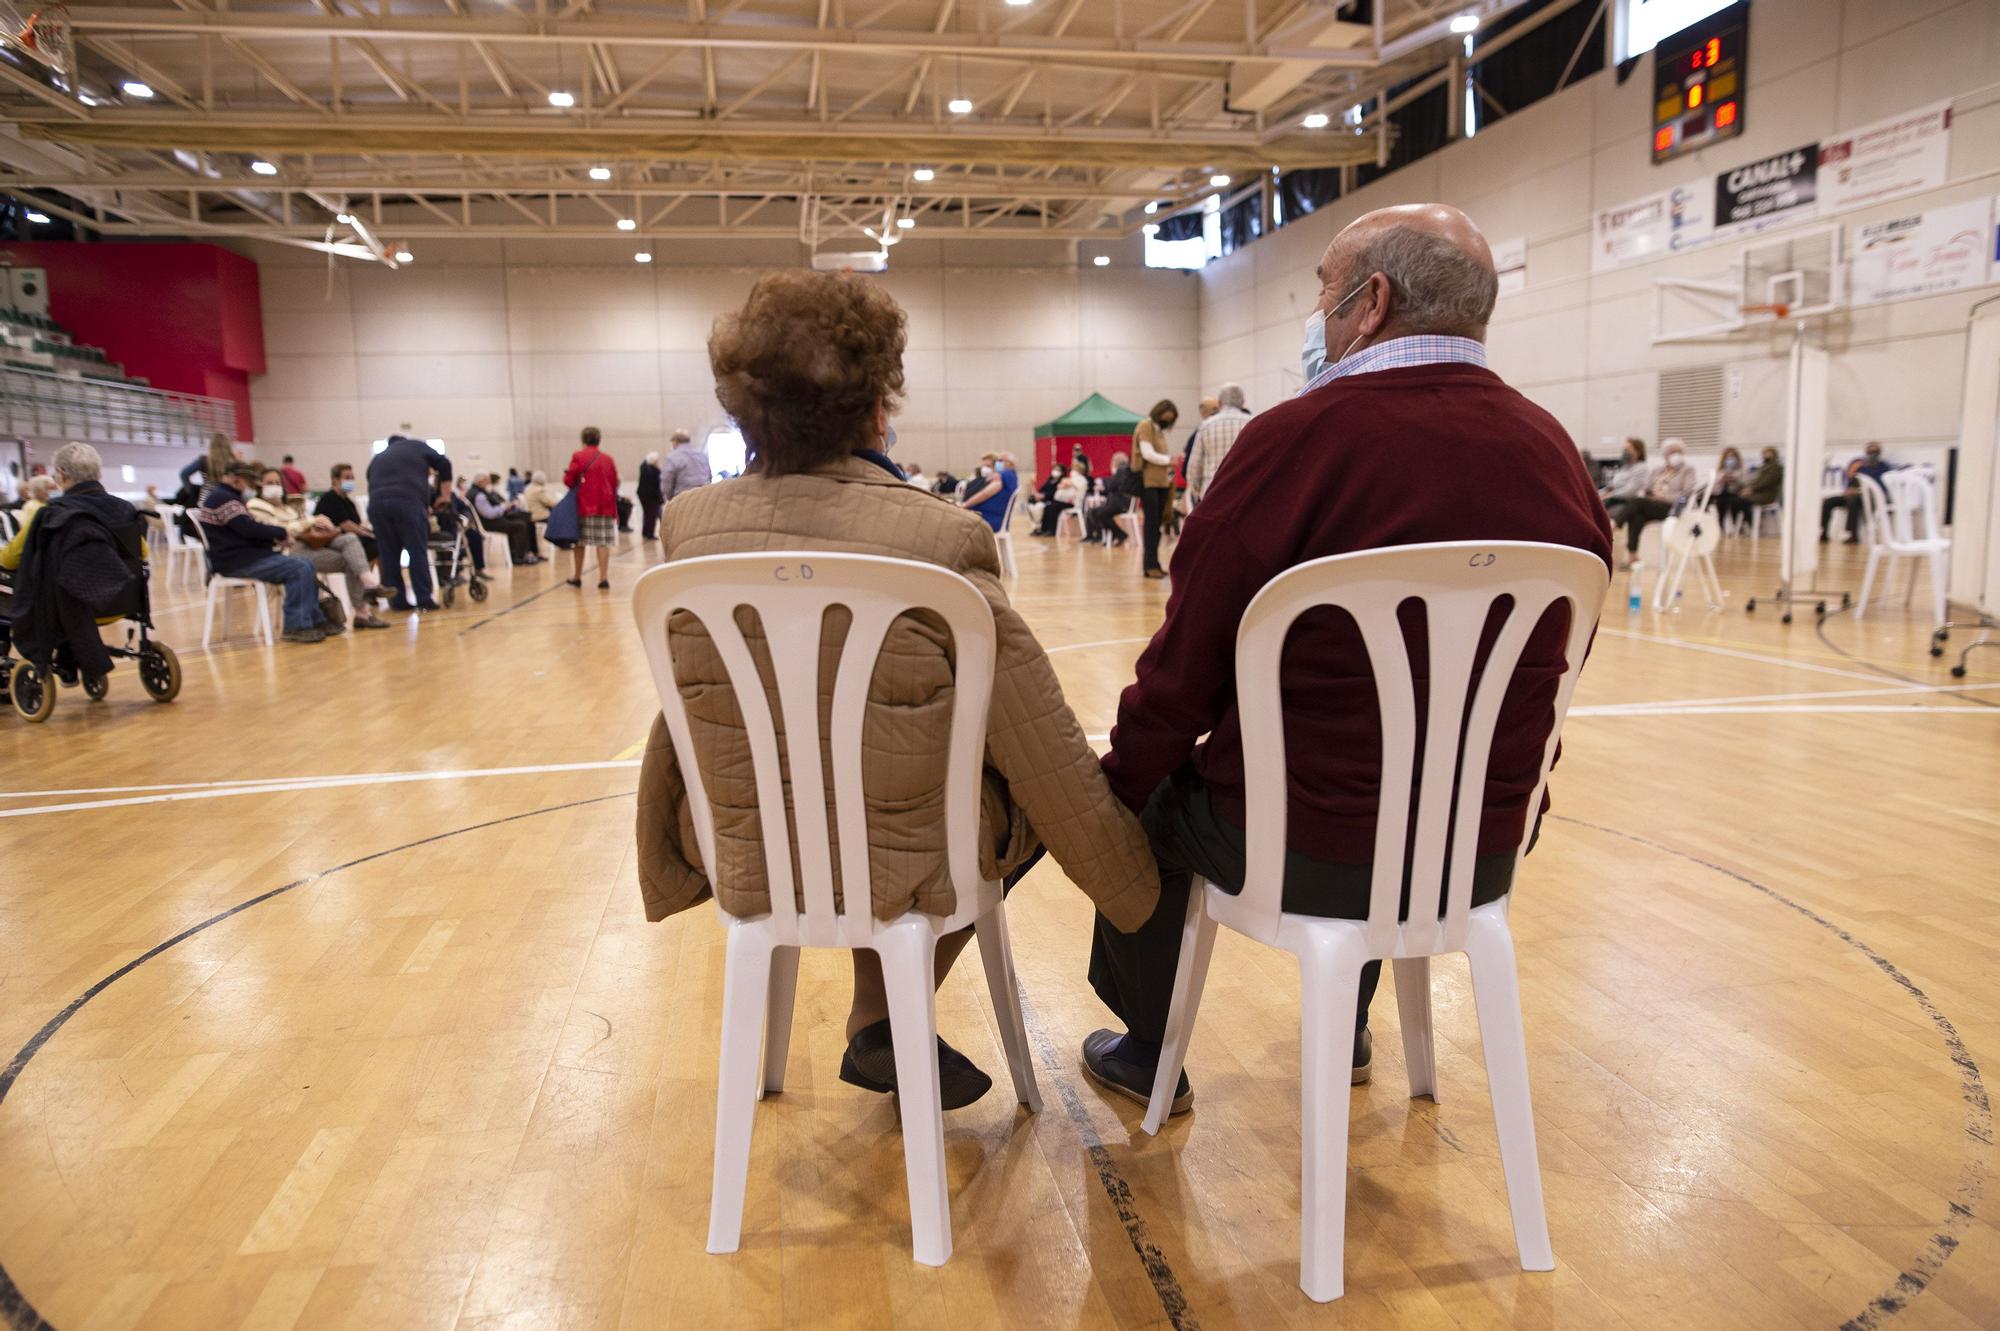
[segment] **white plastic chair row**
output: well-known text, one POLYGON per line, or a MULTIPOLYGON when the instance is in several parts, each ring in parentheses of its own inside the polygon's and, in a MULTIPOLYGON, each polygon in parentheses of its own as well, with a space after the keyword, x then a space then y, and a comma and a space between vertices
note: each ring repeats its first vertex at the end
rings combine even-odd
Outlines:
POLYGON ((1942 623, 1948 618, 1947 587, 1950 539, 1941 535, 1934 477, 1914 467, 1888 472, 1882 482, 1863 474, 1857 477, 1861 485, 1869 549, 1863 584, 1855 606, 1856 619, 1863 617, 1869 604, 1880 563, 1886 557, 1889 563, 1884 579, 1885 588, 1895 579, 1901 559, 1912 559, 1904 600, 1913 604, 1919 561, 1928 561, 1935 623, 1942 623))
POLYGON ((1018 1099, 1034 1111, 1040 1108, 1007 935, 1001 885, 979 875, 979 811, 988 706, 996 659, 996 633, 989 605, 970 581, 931 564, 850 554, 778 552, 693 558, 655 567, 636 582, 632 606, 684 782, 704 872, 715 883, 715 822, 668 647, 668 617, 683 610, 701 620, 723 661, 746 726, 772 910, 751 918, 720 912, 727 936, 708 1252, 729 1254, 739 1247, 756 1099, 783 1091, 800 947, 868 948, 880 957, 890 1006, 915 1261, 937 1267, 949 1258, 952 1244, 937 1065, 934 966, 937 939, 972 923, 1018 1099), (957 667, 947 748, 945 858, 957 905, 948 917, 909 912, 888 921, 874 919, 862 750, 868 691, 886 633, 899 615, 920 607, 942 618, 951 631, 957 667), (853 616, 832 683, 831 793, 823 786, 819 716, 822 624, 835 606, 845 606, 853 616), (754 609, 767 639, 779 707, 775 719, 749 644, 734 617, 743 605, 754 609), (834 901, 832 830, 837 829, 842 900, 834 901), (786 817, 788 783, 796 826, 797 877, 793 871, 794 835, 786 817), (811 755, 786 767, 779 758, 779 723, 789 755, 811 755))
MULTIPOLYGON (((179 520, 188 510, 179 505, 162 505, 161 513, 164 519, 162 536, 166 553, 163 563, 167 588, 173 588, 185 581, 189 587, 198 587, 204 566, 203 546, 180 530, 179 520)), ((199 518, 189 517, 190 523, 198 523, 199 518)))
POLYGON ((1018 572, 1014 548, 1013 529, 1016 512, 1021 500, 1021 490, 1017 485, 1005 508, 1001 524, 995 535, 1002 573, 1006 578, 1018 578, 1018 572))
POLYGON ((1301 1288, 1315 1301, 1341 1296, 1350 1079, 1359 975, 1369 959, 1392 959, 1412 1094, 1437 1096, 1428 958, 1458 951, 1467 953, 1520 1263, 1525 1270, 1553 1269, 1540 1179, 1508 898, 1471 908, 1473 854, 1446 855, 1446 848, 1475 846, 1483 810, 1478 799, 1453 805, 1453 788, 1482 791, 1501 703, 1532 631, 1550 605, 1569 602, 1565 663, 1530 810, 1536 810, 1609 579, 1597 557, 1568 547, 1527 543, 1450 543, 1393 548, 1310 561, 1273 579, 1249 605, 1238 632, 1235 663, 1246 778, 1246 880, 1239 895, 1196 880, 1190 897, 1170 1016, 1145 1130, 1155 1134, 1166 1120, 1192 1034, 1218 923, 1298 956, 1301 974, 1302 1126, 1301 1288), (1366 645, 1380 699, 1383 765, 1368 917, 1360 921, 1291 914, 1282 908, 1288 798, 1279 663, 1287 632, 1301 613, 1318 606, 1342 606, 1352 615, 1366 645), (1417 752, 1415 684, 1397 608, 1412 597, 1423 601, 1430 662, 1423 752, 1417 752), (1490 611, 1502 596, 1513 598, 1474 693, 1470 687, 1476 651, 1490 611), (1407 922, 1399 917, 1406 843, 1414 847, 1407 922), (1408 840, 1412 783, 1419 789, 1414 842, 1408 840))
POLYGON ((206 531, 198 516, 193 523, 202 557, 209 570, 203 628, 202 644, 205 649, 212 644, 217 605, 222 607, 222 635, 225 640, 229 636, 230 614, 229 591, 246 590, 252 592, 256 610, 255 635, 267 645, 275 645, 271 602, 274 596, 282 596, 282 588, 259 580, 227 576, 214 572, 208 557, 209 546, 206 531))
POLYGON ((490 577, 492 568, 498 567, 503 570, 507 581, 511 584, 513 577, 513 564, 511 554, 511 544, 506 534, 489 530, 477 511, 476 503, 468 496, 467 507, 470 512, 474 537, 483 541, 482 554, 490 577))

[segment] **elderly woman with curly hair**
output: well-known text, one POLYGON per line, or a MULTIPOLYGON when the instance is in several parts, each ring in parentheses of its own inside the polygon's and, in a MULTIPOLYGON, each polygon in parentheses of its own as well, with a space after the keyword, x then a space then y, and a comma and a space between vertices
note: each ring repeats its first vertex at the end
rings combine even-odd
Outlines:
MULTIPOLYGON (((995 616, 998 651, 989 717, 982 811, 982 872, 1012 884, 1045 850, 1120 929, 1143 924, 1158 898, 1158 872, 1136 818, 1113 796, 1045 654, 1003 590, 994 533, 977 514, 906 483, 888 453, 890 421, 904 393, 905 314, 880 287, 851 275, 785 271, 759 280, 740 310, 717 321, 708 345, 719 401, 743 434, 750 461, 743 477, 686 493, 665 507, 660 537, 666 560, 756 551, 824 550, 921 560, 959 572, 982 592, 995 616)), ((656 718, 643 761, 637 823, 640 882, 648 919, 659 920, 717 893, 732 915, 752 916, 770 909, 748 740, 720 656, 698 620, 677 615, 668 633, 707 793, 715 812, 716 883, 703 873, 684 785, 664 722, 656 718)), ((954 895, 945 862, 943 783, 952 681, 948 635, 941 621, 918 613, 899 618, 885 642, 870 689, 864 758, 873 910, 879 920, 916 910, 948 914, 954 895)), ((875 953, 857 949, 841 1079, 876 1092, 894 1091, 896 1074, 882 974, 875 953)), ((968 1105, 990 1086, 990 1077, 939 1039, 943 1107, 968 1105)), ((936 971, 941 983, 970 931, 940 940, 936 971)), ((830 662, 845 625, 829 619, 822 658, 830 662)), ((762 634, 752 630, 753 651, 767 661, 762 634)), ((830 707, 831 670, 820 681, 830 707)))

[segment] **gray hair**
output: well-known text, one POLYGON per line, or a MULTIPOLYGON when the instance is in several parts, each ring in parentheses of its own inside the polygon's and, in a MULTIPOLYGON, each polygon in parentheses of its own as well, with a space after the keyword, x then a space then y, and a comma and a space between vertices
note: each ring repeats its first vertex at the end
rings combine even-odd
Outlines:
POLYGON ((54 478, 46 474, 38 474, 30 478, 27 484, 28 495, 33 501, 46 502, 56 485, 54 478))
POLYGON ((1355 253, 1344 288, 1355 286, 1377 271, 1383 273, 1390 282, 1395 302, 1393 318, 1402 326, 1416 333, 1470 334, 1488 324, 1497 300, 1497 274, 1439 235, 1411 226, 1386 226, 1355 253))
POLYGON ((676 445, 691 442, 691 434, 684 428, 676 428, 670 435, 671 442, 676 445))
POLYGON ((51 470, 74 484, 99 480, 102 473, 102 462, 100 453, 91 445, 74 441, 66 444, 56 451, 51 463, 51 470))
POLYGON ((545 485, 547 482, 547 475, 545 471, 539 470, 535 470, 532 474, 532 483, 545 485))
POLYGON ((1221 386, 1216 393, 1216 400, 1221 407, 1243 410, 1247 409, 1245 393, 1241 385, 1229 383, 1221 386))

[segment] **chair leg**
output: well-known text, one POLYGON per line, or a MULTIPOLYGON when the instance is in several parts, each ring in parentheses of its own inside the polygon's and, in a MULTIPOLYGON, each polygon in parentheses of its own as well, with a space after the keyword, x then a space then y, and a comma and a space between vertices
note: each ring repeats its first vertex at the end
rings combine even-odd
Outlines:
POLYGON ((922 921, 912 921, 878 932, 874 945, 881 959, 890 1010, 911 1217, 914 1260, 928 1266, 943 1266, 951 1254, 951 1227, 943 1144, 941 1098, 938 1077, 934 986, 936 938, 922 921))
POLYGON ((1427 1096, 1437 1102, 1437 1087, 1431 997, 1430 962, 1428 957, 1394 959, 1393 968, 1405 1059, 1412 1098, 1427 1096))
POLYGON ((1503 915, 1473 918, 1467 938, 1467 951, 1496 1126, 1521 1266, 1527 1270, 1552 1270, 1554 1262, 1547 1226, 1533 1116, 1514 945, 1503 915))
POLYGON ((736 922, 727 927, 727 935, 708 1253, 731 1253, 739 1248, 756 1101, 759 1054, 769 988, 773 949, 761 932, 736 922))
POLYGON ((1948 562, 1943 554, 1934 552, 1927 556, 1932 587, 1935 623, 1942 624, 1949 618, 1948 591, 1948 562))
POLYGON ((1185 1062, 1205 984, 1217 927, 1205 909, 1206 883, 1198 876, 1191 881, 1173 995, 1152 1094, 1142 1126, 1147 1133, 1156 1135, 1170 1116, 1171 1105, 1185 1062))
POLYGON ((1859 619, 1864 616, 1869 602, 1881 554, 1880 547, 1873 547, 1869 552, 1861 591, 1856 600, 1854 611, 1855 618, 1859 619))
POLYGON ((1338 938, 1329 931, 1316 932, 1299 952, 1301 979, 1301 1138, 1302 1148, 1301 1245, 1301 1290, 1316 1302, 1338 1299, 1344 1291, 1344 1222, 1352 1059, 1363 943, 1357 933, 1338 938))
POLYGON ((1027 1038, 1003 904, 996 904, 993 910, 975 922, 978 947, 1018 1102, 1039 1113, 1042 1106, 1027 1038))
POLYGON ((758 1096, 783 1093, 790 1034, 794 1012, 800 951, 798 947, 781 946, 773 948, 764 1025, 763 1071, 758 1096))
POLYGON ((210 646, 212 640, 218 587, 212 583, 207 590, 202 639, 202 645, 205 650, 210 646))

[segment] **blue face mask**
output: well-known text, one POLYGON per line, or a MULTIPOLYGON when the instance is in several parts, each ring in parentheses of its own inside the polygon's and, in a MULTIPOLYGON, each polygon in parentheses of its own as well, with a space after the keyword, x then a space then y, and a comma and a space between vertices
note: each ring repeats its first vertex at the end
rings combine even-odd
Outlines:
POLYGON ((1301 367, 1306 383, 1310 384, 1327 366, 1325 331, 1326 313, 1316 308, 1306 321, 1304 342, 1301 351, 1301 367))
POLYGON ((885 455, 893 454, 897 441, 897 431, 893 425, 888 425, 883 442, 882 450, 885 455))
POLYGON ((353 493, 357 488, 357 482, 352 478, 344 478, 340 483, 340 488, 343 493, 353 493))

